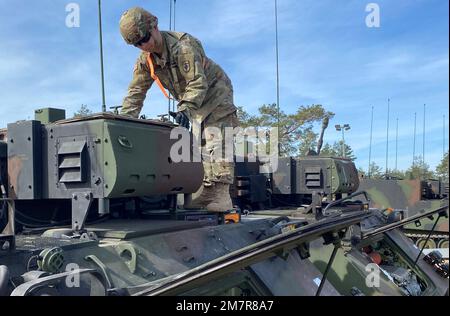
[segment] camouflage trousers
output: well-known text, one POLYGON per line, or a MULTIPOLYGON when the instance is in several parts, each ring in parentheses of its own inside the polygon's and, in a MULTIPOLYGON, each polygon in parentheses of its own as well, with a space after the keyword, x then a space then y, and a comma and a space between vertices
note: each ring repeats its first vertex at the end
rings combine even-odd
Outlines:
POLYGON ((223 117, 218 117, 216 112, 209 115, 201 124, 201 128, 197 129, 193 128, 194 137, 198 137, 199 131, 202 135, 201 154, 204 171, 204 177, 203 186, 211 186, 214 182, 218 182, 228 184, 232 184, 234 180, 234 164, 233 160, 234 148, 234 143, 232 134, 228 128, 234 128, 238 126, 238 121, 236 111, 223 117))

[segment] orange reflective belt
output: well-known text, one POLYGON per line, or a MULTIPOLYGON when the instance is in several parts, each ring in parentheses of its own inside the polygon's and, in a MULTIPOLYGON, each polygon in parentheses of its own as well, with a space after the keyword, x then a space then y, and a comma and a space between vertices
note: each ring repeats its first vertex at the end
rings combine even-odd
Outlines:
POLYGON ((170 96, 169 96, 167 92, 157 76, 155 75, 154 71, 154 67, 153 62, 151 56, 151 54, 148 54, 147 57, 147 61, 150 69, 150 73, 151 77, 157 84, 162 92, 166 98, 174 100, 175 99, 170 96))

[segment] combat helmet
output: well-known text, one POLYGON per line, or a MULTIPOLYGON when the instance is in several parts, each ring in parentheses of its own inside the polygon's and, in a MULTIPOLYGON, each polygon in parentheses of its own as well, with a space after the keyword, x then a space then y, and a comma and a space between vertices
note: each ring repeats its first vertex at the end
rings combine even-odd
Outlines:
POLYGON ((156 26, 158 21, 157 17, 153 15, 149 12, 142 8, 138 7, 133 7, 123 13, 120 19, 119 25, 121 34, 124 39, 128 44, 133 45, 137 43, 143 39, 148 35, 152 28, 156 26))

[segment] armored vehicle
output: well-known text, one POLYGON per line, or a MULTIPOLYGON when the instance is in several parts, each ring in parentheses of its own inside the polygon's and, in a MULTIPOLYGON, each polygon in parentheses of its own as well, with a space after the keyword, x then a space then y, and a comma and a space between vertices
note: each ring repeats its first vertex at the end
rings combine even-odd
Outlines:
MULTIPOLYGON (((432 217, 434 222, 448 221, 448 203, 444 200, 428 209, 405 216, 402 210, 393 210, 384 208, 375 208, 370 195, 359 186, 357 171, 355 166, 351 161, 340 158, 310 156, 302 158, 280 158, 278 171, 262 175, 257 174, 257 165, 237 164, 234 196, 237 202, 248 216, 243 218, 244 221, 254 218, 262 218, 284 216, 293 220, 298 220, 312 217, 318 221, 325 217, 336 216, 358 210, 366 209, 371 214, 358 225, 350 228, 337 246, 332 243, 325 245, 318 240, 309 244, 309 260, 319 269, 342 295, 443 295, 448 287, 448 264, 443 261, 437 266, 431 266, 421 259, 425 244, 418 246, 411 241, 407 227, 429 221, 432 217), (369 274, 377 271, 377 286, 371 286, 366 282, 369 274)), ((434 236, 431 228, 429 237, 434 236)))
MULTIPOLYGON (((108 113, 66 120, 51 108, 36 111, 36 120, 14 122, 1 132, 0 157, 2 197, 0 247, 0 295, 241 295, 443 295, 448 288, 448 270, 437 261, 433 266, 424 260, 420 250, 397 229, 399 224, 376 209, 370 209, 358 187, 356 169, 350 161, 333 158, 308 157, 304 159, 282 158, 282 168, 262 174, 255 172, 259 162, 238 163, 233 194, 236 205, 243 207, 211 214, 203 210, 184 210, 183 203, 200 187, 203 177, 201 162, 174 162, 170 151, 177 138, 170 135, 176 126, 169 122, 128 118, 108 113), (375 262, 370 253, 374 251, 385 254, 389 246, 396 259, 380 265, 387 273, 382 287, 363 287, 361 283, 368 273, 365 269, 368 262, 375 262), (352 266, 358 266, 359 278, 335 279, 341 249, 353 250, 352 266), (332 249, 328 258, 318 256, 332 249)), ((441 210, 433 210, 423 216, 441 214, 441 210)))
MULTIPOLYGON (((371 200, 371 206, 383 209, 389 208, 393 210, 401 211, 403 219, 444 205, 448 205, 448 196, 449 184, 439 180, 424 180, 378 179, 369 179, 365 178, 360 181, 360 189, 367 192, 371 200)), ((442 217, 434 227, 435 221, 433 218, 426 218, 419 222, 412 223, 404 227, 405 234, 413 240, 420 247, 424 246, 429 249, 442 248, 448 248, 449 244, 449 219, 442 217), (431 237, 427 238, 431 231, 431 237)))

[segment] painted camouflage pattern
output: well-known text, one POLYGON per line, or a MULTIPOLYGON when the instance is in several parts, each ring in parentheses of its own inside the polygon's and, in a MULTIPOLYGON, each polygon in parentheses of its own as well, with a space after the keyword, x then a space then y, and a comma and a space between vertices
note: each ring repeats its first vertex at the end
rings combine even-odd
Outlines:
POLYGON ((36 137, 42 140, 43 156, 34 158, 37 162, 34 166, 28 163, 32 158, 26 155, 31 152, 23 146, 16 146, 20 138, 27 138, 27 131, 22 128, 23 123, 16 125, 12 123, 9 127, 15 126, 15 142, 10 144, 8 150, 8 169, 9 197, 19 200, 34 199, 54 199, 71 198, 75 192, 91 192, 94 198, 107 198, 130 197, 160 194, 193 193, 200 187, 203 177, 201 164, 197 162, 183 162, 173 163, 170 158, 170 150, 176 140, 170 139, 170 132, 175 125, 153 120, 139 120, 106 113, 85 117, 60 121, 54 124, 41 125, 36 137), (39 192, 33 193, 28 189, 33 184, 30 179, 30 168, 33 174, 38 174, 38 170, 42 170, 34 183, 42 188, 39 192), (74 149, 68 155, 61 152, 76 142, 84 144, 83 152, 79 153, 74 149), (64 163, 73 164, 74 154, 78 161, 70 168, 63 168, 64 163), (65 175, 74 176, 80 177, 64 181, 65 175), (148 150, 152 146, 157 150, 148 150), (83 180, 80 174, 84 174, 83 180))
MULTIPOLYGON (((274 225, 268 220, 254 221, 250 223, 212 226, 204 221, 189 221, 183 222, 167 221, 129 220, 116 223, 112 221, 91 226, 88 230, 96 232, 100 240, 96 241, 76 240, 62 241, 58 238, 50 237, 63 234, 63 230, 54 230, 46 232, 43 236, 20 236, 17 240, 17 252, 0 252, 0 262, 9 267, 12 275, 16 276, 26 272, 25 262, 33 255, 47 248, 58 246, 63 249, 64 261, 63 270, 70 264, 76 263, 80 268, 88 268, 100 270, 99 265, 89 258, 95 258, 103 264, 112 288, 117 288, 137 286, 190 270, 234 251, 239 250, 269 237, 249 233, 249 231, 267 231, 274 225)), ((213 280, 204 286, 197 284, 186 294, 207 295, 239 295, 239 288, 243 286, 250 280, 252 284, 263 284, 263 292, 257 292, 252 295, 286 295, 313 296, 318 288, 314 280, 321 277, 321 273, 308 260, 301 260, 295 249, 290 249, 288 258, 274 257, 262 261, 236 273, 226 274, 219 280, 213 280)), ((321 294, 329 296, 338 296, 339 294, 327 281, 321 294)), ((75 287, 68 295, 89 295, 86 291, 79 293, 75 287)))
MULTIPOLYGON (((376 208, 384 209, 388 208, 405 210, 406 217, 441 207, 448 204, 448 184, 436 185, 437 181, 405 180, 366 179, 365 179, 360 180, 359 190, 365 190, 368 194, 371 200, 370 206, 376 208)), ((405 229, 413 231, 427 231, 431 229, 435 222, 436 218, 431 219, 425 218, 421 220, 421 225, 417 226, 413 223, 405 226, 405 229)), ((449 230, 449 219, 441 216, 434 231, 448 234, 449 230)), ((417 235, 418 239, 421 236, 417 235)))

